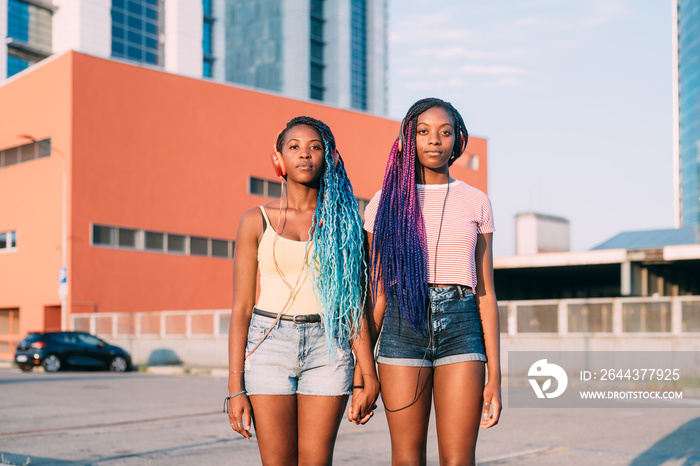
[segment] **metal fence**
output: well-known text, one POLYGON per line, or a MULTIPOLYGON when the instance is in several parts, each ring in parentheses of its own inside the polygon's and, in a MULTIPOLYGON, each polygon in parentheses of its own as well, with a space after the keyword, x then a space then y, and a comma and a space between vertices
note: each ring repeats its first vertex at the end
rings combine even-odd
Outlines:
MULTIPOLYGON (((502 333, 510 336, 540 334, 566 335, 571 334, 607 334, 614 335, 637 334, 674 335, 700 333, 700 296, 676 296, 678 297, 610 298, 514 301, 499 302, 499 311, 502 333)), ((72 315, 72 329, 105 336, 117 337, 126 336, 142 336, 168 338, 201 338, 206 337, 223 338, 227 337, 230 320, 230 310, 163 311, 124 313, 77 313, 72 315)))

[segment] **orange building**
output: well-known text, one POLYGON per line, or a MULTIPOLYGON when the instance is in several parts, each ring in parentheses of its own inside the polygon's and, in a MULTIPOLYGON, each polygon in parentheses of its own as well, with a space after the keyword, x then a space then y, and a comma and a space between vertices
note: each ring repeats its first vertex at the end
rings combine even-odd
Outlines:
MULTIPOLYGON (((70 52, 44 61, 0 84, 0 225, 0 358, 10 358, 16 343, 27 331, 57 329, 62 326, 59 270, 66 265, 64 325, 69 327, 71 314, 228 308, 232 298, 232 254, 239 217, 243 212, 276 196, 280 189, 268 160, 273 136, 292 117, 304 114, 324 120, 333 130, 358 199, 367 201, 381 186, 387 155, 398 131, 398 121, 235 86, 179 76, 152 69, 70 52)), ((487 191, 487 140, 471 137, 466 154, 452 168, 451 175, 487 191)))

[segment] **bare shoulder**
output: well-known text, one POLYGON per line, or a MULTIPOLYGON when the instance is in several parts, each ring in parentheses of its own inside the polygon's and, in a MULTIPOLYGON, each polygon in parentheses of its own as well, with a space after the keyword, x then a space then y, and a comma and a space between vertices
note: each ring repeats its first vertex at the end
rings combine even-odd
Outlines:
POLYGON ((238 236, 248 236, 259 237, 263 231, 263 219, 261 211, 259 207, 254 207, 243 213, 240 219, 238 230, 238 236))

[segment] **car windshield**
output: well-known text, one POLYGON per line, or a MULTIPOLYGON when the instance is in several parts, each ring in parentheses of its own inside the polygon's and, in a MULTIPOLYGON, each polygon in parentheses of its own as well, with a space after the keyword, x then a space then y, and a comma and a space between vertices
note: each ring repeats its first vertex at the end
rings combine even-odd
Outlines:
POLYGON ((29 333, 24 337, 23 341, 29 343, 31 343, 39 340, 41 336, 41 334, 39 333, 29 333))

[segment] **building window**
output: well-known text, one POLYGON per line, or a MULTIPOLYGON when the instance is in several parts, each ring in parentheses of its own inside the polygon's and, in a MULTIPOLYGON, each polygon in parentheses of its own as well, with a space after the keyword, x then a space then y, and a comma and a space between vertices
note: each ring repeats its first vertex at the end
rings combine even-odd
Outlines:
POLYGON ((163 64, 163 45, 160 41, 162 26, 163 7, 162 0, 112 0, 111 16, 112 24, 112 57, 126 59, 142 63, 146 63, 158 66, 163 64))
POLYGON ((228 241, 219 240, 211 239, 211 255, 214 257, 229 257, 229 250, 228 252, 229 245, 228 241))
POLYGON ((115 242, 114 239, 115 229, 111 227, 97 225, 93 225, 92 236, 92 243, 95 245, 114 246, 115 242))
POLYGON ((51 153, 51 139, 46 139, 44 140, 38 141, 10 148, 0 151, 0 168, 9 166, 49 156, 51 153))
POLYGON ((213 77, 213 68, 214 64, 213 47, 212 43, 213 41, 214 23, 215 19, 212 13, 212 0, 203 0, 203 37, 202 41, 203 53, 203 77, 209 78, 213 77))
MULTIPOLYGON (((235 245, 235 241, 222 239, 185 235, 181 234, 150 231, 102 225, 91 225, 92 245, 152 252, 159 252, 183 255, 192 255, 219 258, 232 258, 235 245)), ((16 247, 16 236, 15 232, 0 233, 0 251, 4 244, 11 244, 12 249, 16 247)))
POLYGON ((198 255, 207 256, 208 254, 208 239, 200 237, 190 237, 190 254, 194 255, 198 255))
POLYGON ((168 252, 182 253, 186 253, 186 235, 168 234, 168 247, 167 245, 168 252))
POLYGON ((357 198, 358 204, 358 208, 360 215, 364 215, 366 208, 370 201, 366 199, 357 198))
POLYGON ((49 2, 37 2, 25 0, 8 0, 7 5, 8 16, 7 21, 7 77, 11 76, 42 60, 51 54, 52 44, 52 20, 53 8, 49 2))
POLYGON ((249 187, 250 194, 252 194, 269 197, 280 197, 282 188, 280 182, 262 179, 251 177, 249 187))
POLYGON ((4 232, 0 232, 0 252, 14 250, 17 248, 17 240, 16 231, 6 231, 4 232))
POLYGON ((130 229, 126 228, 118 228, 118 240, 117 240, 119 247, 128 248, 137 248, 137 230, 130 229))
POLYGON ((323 100, 324 96, 324 70, 325 66, 324 61, 324 48, 325 44, 323 31, 324 27, 323 0, 310 0, 310 98, 316 100, 323 100))
POLYGON ((145 249, 155 251, 164 251, 164 234, 159 232, 145 231, 145 249))
POLYGON ((366 0, 351 0, 351 103, 351 107, 356 109, 367 110, 367 28, 366 24, 367 20, 367 15, 366 0))

